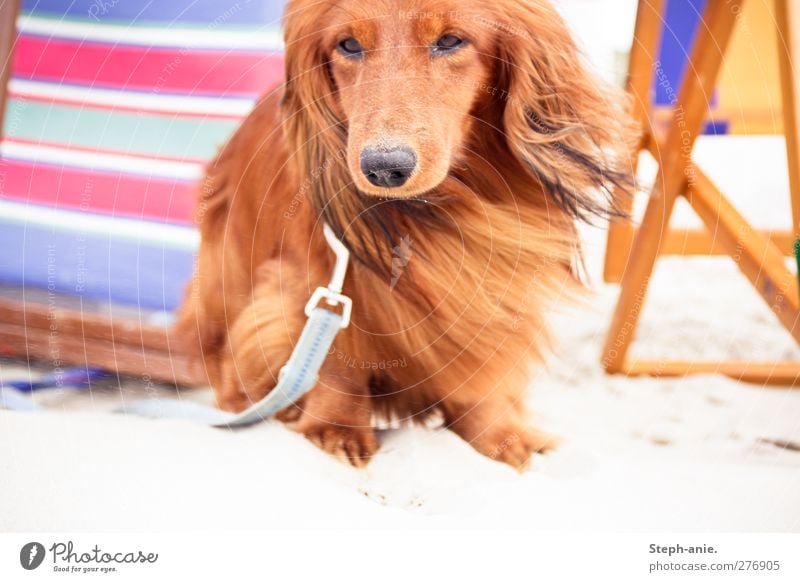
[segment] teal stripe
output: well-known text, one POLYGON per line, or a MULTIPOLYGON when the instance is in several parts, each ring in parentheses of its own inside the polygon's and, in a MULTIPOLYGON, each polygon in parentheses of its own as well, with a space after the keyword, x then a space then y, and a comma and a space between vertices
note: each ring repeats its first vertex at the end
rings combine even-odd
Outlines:
POLYGON ((9 98, 3 132, 6 137, 56 143, 71 146, 115 150, 131 153, 184 158, 210 159, 238 125, 237 120, 192 118, 171 114, 160 115, 119 111, 57 104, 49 104, 17 98, 9 98))

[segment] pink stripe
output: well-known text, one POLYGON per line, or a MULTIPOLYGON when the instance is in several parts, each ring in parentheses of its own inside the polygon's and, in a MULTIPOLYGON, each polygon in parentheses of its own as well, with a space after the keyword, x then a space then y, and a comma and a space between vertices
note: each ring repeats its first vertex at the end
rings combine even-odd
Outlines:
POLYGON ((195 183, 138 177, 123 173, 103 172, 91 172, 42 164, 33 164, 5 159, 0 164, 5 173, 4 189, 0 194, 0 198, 23 201, 60 208, 154 220, 160 222, 191 223, 197 198, 195 183))
POLYGON ((283 78, 283 55, 274 53, 260 53, 249 51, 223 51, 168 49, 94 43, 22 35, 15 46, 13 74, 23 79, 150 91, 237 96, 259 95, 283 78))

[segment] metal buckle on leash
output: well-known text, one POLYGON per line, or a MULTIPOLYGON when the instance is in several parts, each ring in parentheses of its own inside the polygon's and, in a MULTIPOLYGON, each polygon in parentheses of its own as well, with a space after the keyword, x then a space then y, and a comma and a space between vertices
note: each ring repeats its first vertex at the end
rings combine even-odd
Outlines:
POLYGON ((309 301, 305 307, 305 312, 306 316, 310 316, 314 308, 316 308, 321 299, 325 299, 328 305, 334 307, 341 304, 342 308, 340 329, 344 329, 348 327, 352 310, 352 300, 344 294, 332 292, 330 288, 322 287, 318 287, 313 293, 309 301))
POLYGON ((341 304, 342 308, 340 329, 346 329, 349 325, 352 309, 352 300, 341 292, 349 260, 349 252, 345 245, 338 239, 326 222, 323 227, 323 231, 326 241, 333 251, 336 257, 336 261, 331 279, 327 287, 318 287, 313 293, 306 305, 304 311, 308 318, 321 300, 325 298, 327 305, 334 307, 341 304))

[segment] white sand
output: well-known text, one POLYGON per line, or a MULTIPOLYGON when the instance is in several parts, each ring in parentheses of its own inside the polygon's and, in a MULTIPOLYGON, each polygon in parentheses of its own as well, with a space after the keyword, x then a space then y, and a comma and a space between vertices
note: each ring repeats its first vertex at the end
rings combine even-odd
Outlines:
MULTIPOLYGON (((599 352, 618 288, 599 282, 604 233, 587 229, 589 261, 596 292, 585 307, 554 315, 561 340, 559 353, 532 386, 531 402, 543 426, 567 438, 557 453, 536 459, 532 469, 523 475, 480 456, 453 434, 440 430, 406 428, 382 432, 382 451, 366 470, 358 471, 324 455, 302 438, 274 421, 234 433, 175 421, 151 421, 106 414, 119 400, 145 397, 144 387, 133 381, 88 393, 63 390, 37 396, 55 411, 45 414, 0 413, 0 523, 3 530, 140 530, 287 527, 501 526, 546 530, 593 530, 800 531, 800 454, 769 443, 800 443, 800 393, 738 384, 718 376, 665 380, 608 377, 599 369, 599 352)), ((727 259, 667 259, 660 263, 646 306, 635 352, 642 355, 699 358, 800 359, 800 351, 727 259)), ((742 207, 755 206, 759 222, 781 226, 786 220, 780 139, 726 140, 718 166, 735 154, 737 175, 713 173, 721 181, 738 185, 742 207), (750 191, 746 179, 757 162, 775 165, 775 184, 750 191)), ((10 363, 0 370, 5 379, 29 372, 10 363)), ((183 392, 184 397, 210 402, 209 391, 183 392)), ((697 156, 715 164, 705 139, 697 156)))

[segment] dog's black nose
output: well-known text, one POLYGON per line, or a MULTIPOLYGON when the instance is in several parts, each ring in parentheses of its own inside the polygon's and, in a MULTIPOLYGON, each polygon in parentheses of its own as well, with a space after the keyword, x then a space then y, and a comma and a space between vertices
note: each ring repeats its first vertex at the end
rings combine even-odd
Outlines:
POLYGON ((389 150, 384 150, 376 148, 366 148, 362 151, 360 160, 362 172, 373 185, 389 188, 394 188, 403 185, 411 175, 416 165, 417 158, 413 150, 407 147, 402 147, 389 150))

